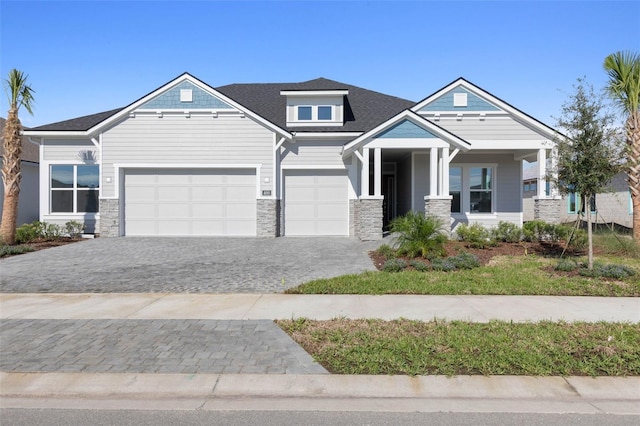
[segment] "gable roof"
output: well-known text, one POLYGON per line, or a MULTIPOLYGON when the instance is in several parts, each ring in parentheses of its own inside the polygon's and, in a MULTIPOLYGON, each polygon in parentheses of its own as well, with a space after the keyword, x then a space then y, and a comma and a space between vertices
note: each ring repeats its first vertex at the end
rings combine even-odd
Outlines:
POLYGON ((76 118, 53 123, 40 126, 28 129, 34 131, 86 131, 112 116, 123 110, 125 108, 118 108, 112 110, 76 118))
MULTIPOLYGON (((38 146, 30 142, 27 137, 22 136, 22 151, 21 158, 23 161, 27 161, 37 163, 39 162, 39 150, 38 146)), ((3 132, 5 125, 6 119, 0 117, 0 141, 3 137, 3 132)), ((3 143, 0 142, 0 157, 4 157, 4 150, 3 143)), ((23 130, 28 130, 28 128, 24 127, 23 130)))
MULTIPOLYGON (((417 103, 411 109, 419 114, 423 108, 457 87, 461 87, 482 99, 492 105, 511 115, 515 119, 519 121, 524 125, 528 127, 536 130, 550 139, 560 136, 562 136, 559 132, 542 122, 529 115, 487 91, 460 77, 417 103)), ((435 111, 426 111, 430 113, 435 111)))
POLYGON ((345 157, 351 154, 370 138, 405 120, 408 120, 426 130, 430 133, 458 149, 465 151, 469 150, 470 146, 469 142, 461 138, 429 120, 421 116, 410 109, 406 109, 358 137, 344 146, 342 155, 345 157))

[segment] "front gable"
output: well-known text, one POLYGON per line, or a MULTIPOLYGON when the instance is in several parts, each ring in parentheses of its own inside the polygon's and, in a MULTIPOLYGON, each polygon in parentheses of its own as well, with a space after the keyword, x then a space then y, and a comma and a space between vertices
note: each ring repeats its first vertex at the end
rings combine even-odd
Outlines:
POLYGON ((425 104, 419 111, 470 111, 487 111, 496 112, 501 110, 493 104, 485 99, 473 93, 461 86, 457 86, 425 104))
POLYGON ((189 81, 182 81, 182 82, 160 94, 139 106, 140 110, 150 109, 155 110, 178 109, 233 109, 233 107, 212 94, 198 87, 189 81))
POLYGON ((422 127, 407 119, 405 119, 374 136, 374 138, 385 139, 395 139, 418 138, 438 138, 435 135, 422 127))

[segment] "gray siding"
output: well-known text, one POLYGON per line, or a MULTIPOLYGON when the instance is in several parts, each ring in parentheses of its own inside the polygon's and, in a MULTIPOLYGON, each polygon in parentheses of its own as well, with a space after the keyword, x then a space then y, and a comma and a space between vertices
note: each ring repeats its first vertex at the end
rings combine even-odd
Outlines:
POLYGON ((327 166, 345 166, 345 161, 342 157, 342 151, 345 141, 297 141, 294 143, 284 143, 282 153, 282 160, 281 164, 284 166, 306 165, 327 166))
MULTIPOLYGON (((32 222, 39 219, 39 165, 35 163, 23 161, 21 164, 21 172, 22 176, 20 186, 20 190, 18 206, 17 222, 17 226, 32 222)), ((0 217, 2 217, 4 194, 4 180, 0 172, 0 217)), ((0 168, 2 165, 2 157, 0 157, 0 168)))
POLYGON ((111 177, 115 183, 113 164, 133 163, 138 164, 165 164, 169 167, 176 164, 193 165, 216 165, 257 164, 262 165, 260 180, 262 189, 268 190, 272 189, 273 173, 273 133, 251 119, 222 115, 217 118, 193 115, 189 118, 179 115, 165 114, 162 118, 142 115, 127 119, 103 134, 103 197, 111 197, 115 194, 113 184, 106 184, 105 179, 111 177), (265 184, 265 178, 269 178, 269 182, 265 184))
POLYGON ((46 139, 44 145, 43 150, 44 152, 41 161, 64 162, 81 162, 83 154, 87 151, 92 152, 97 157, 99 150, 89 139, 85 140, 62 140, 46 139))
POLYGON ((430 163, 429 154, 414 154, 413 161, 413 203, 412 210, 419 212, 424 212, 425 205, 424 200, 424 196, 428 195, 430 184, 429 165, 430 163))
POLYGON ((541 140, 545 138, 509 117, 494 117, 488 116, 482 122, 477 115, 472 116, 465 116, 459 121, 454 118, 443 118, 435 123, 465 140, 541 140))

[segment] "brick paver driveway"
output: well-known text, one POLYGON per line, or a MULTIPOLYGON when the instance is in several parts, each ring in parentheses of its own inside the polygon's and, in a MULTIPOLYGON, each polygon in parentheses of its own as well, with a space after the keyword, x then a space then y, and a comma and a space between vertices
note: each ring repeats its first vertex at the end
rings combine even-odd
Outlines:
POLYGON ((364 243, 352 238, 277 238, 273 239, 243 238, 100 238, 7 258, 0 260, 0 292, 23 292, 27 293, 48 292, 60 293, 83 292, 108 292, 135 293, 158 292, 226 293, 256 292, 261 293, 280 292, 313 279, 374 270, 373 265, 367 254, 378 243, 364 243))

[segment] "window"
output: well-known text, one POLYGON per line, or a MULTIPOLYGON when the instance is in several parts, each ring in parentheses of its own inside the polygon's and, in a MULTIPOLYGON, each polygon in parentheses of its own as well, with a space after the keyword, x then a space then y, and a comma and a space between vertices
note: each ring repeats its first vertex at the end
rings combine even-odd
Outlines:
MULTIPOLYGON (((582 204, 581 195, 574 193, 568 193, 568 214, 577 214, 578 210, 582 209, 582 213, 585 213, 585 208, 582 204)), ((594 195, 591 199, 590 205, 590 209, 591 213, 596 212, 596 196, 594 195)))
POLYGON ((451 213, 492 213, 494 200, 493 193, 494 187, 493 180, 495 176, 494 166, 479 166, 468 164, 470 165, 451 165, 449 169, 449 194, 452 198, 451 213))
POLYGON ((488 213, 492 212, 492 169, 485 167, 473 167, 469 169, 470 171, 470 213, 488 213))
POLYGON ((298 109, 298 120, 311 120, 312 118, 312 107, 310 106, 299 106, 298 109))
POLYGON ((51 165, 51 213, 98 213, 99 165, 51 165))
POLYGON ((318 120, 331 120, 332 118, 332 107, 330 106, 318 106, 318 120))
POLYGON ((458 167, 449 167, 449 193, 452 197, 451 210, 452 213, 462 213, 461 206, 462 180, 462 168, 458 167))

